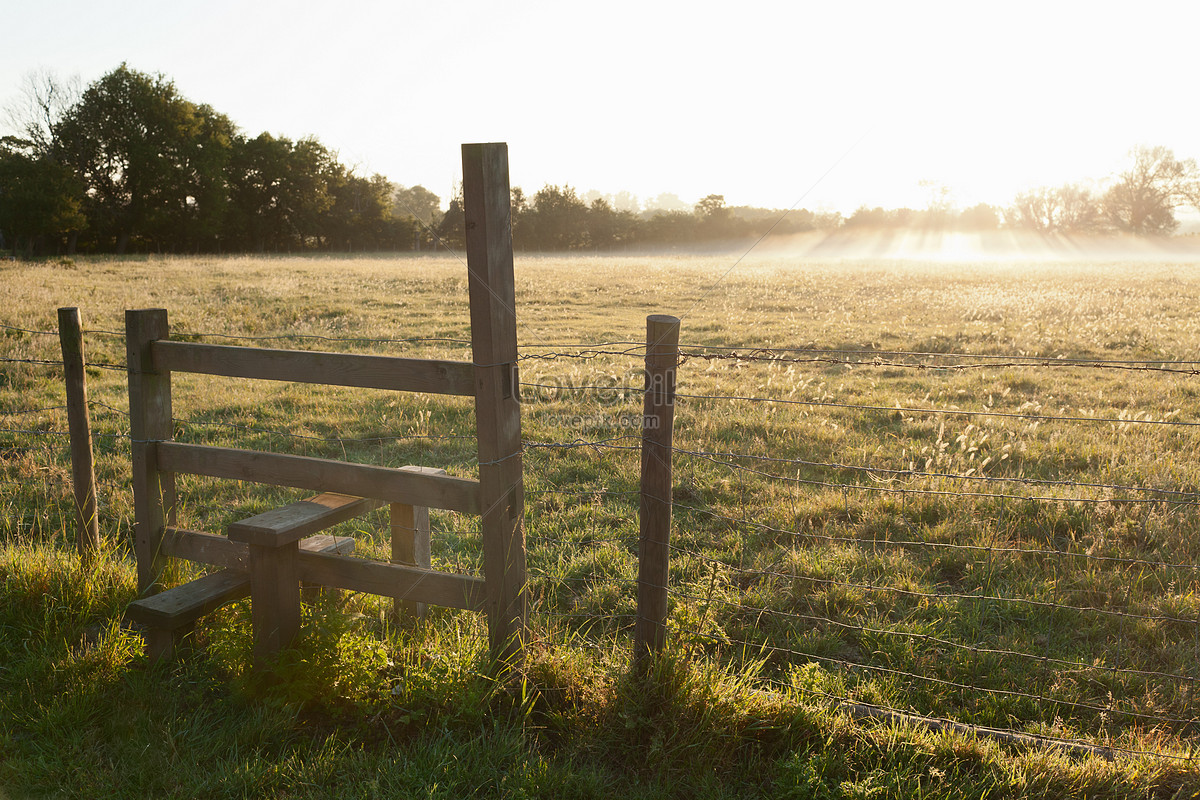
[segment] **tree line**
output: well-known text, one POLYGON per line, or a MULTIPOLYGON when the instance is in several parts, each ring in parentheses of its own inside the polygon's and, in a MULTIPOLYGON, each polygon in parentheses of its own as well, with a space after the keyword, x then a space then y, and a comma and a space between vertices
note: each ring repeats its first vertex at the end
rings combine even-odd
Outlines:
MULTIPOLYGON (((31 255, 58 253, 197 252, 404 251, 463 246, 462 200, 456 193, 443 213, 439 196, 421 186, 399 187, 380 175, 359 176, 316 138, 289 139, 265 133, 247 136, 224 114, 183 97, 167 77, 138 72, 123 64, 81 90, 46 73, 28 77, 21 104, 10 110, 10 125, 17 133, 0 139, 0 247, 31 255)), ((1158 146, 1134 149, 1131 166, 1101 192, 1078 184, 1021 193, 1006 209, 982 204, 959 212, 937 199, 926 210, 861 208, 851 215, 727 206, 723 195, 711 194, 689 208, 672 195, 657 208, 640 210, 631 196, 581 195, 570 186, 546 185, 530 198, 518 186, 512 189, 513 240, 517 249, 539 251, 608 251, 625 248, 679 248, 818 230, 914 227, 971 230, 1011 227, 1042 232, 1168 234, 1177 229, 1176 209, 1200 200, 1196 164, 1158 146)))

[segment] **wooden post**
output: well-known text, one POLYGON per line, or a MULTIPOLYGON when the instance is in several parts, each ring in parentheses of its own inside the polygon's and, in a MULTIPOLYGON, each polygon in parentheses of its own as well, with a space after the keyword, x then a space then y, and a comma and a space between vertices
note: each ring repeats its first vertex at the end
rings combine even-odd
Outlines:
POLYGON ((463 187, 472 340, 476 391, 476 413, 485 576, 488 591, 489 637, 492 656, 497 662, 514 666, 520 661, 526 637, 527 611, 521 436, 510 196, 507 144, 501 143, 462 145, 463 187))
MULTIPOLYGON (((428 507, 395 503, 390 505, 391 549, 391 562, 431 569, 431 527, 428 507)), ((424 617, 427 604, 395 596, 394 601, 394 615, 397 621, 424 617)), ((445 470, 418 466, 405 466, 400 470, 420 473, 446 475, 445 470)))
POLYGON ((87 395, 80 311, 74 307, 58 308, 59 334, 63 358, 72 466, 72 475, 77 521, 77 547, 83 562, 90 563, 95 557, 100 547, 93 450, 87 395))
POLYGON ((250 544, 248 548, 251 586, 251 613, 254 636, 253 661, 256 669, 260 669, 292 643, 300 630, 301 618, 300 584, 297 565, 299 549, 298 539, 277 546, 250 544))
POLYGON ((680 320, 674 316, 652 315, 647 318, 647 347, 645 359, 645 385, 643 431, 641 458, 641 486, 638 596, 635 630, 635 664, 645 664, 648 655, 659 652, 664 645, 668 602, 669 539, 672 515, 672 443, 675 388, 680 320))
MULTIPOLYGON (((431 568, 431 544, 429 508, 402 504, 390 504, 391 543, 391 562, 413 566, 431 568)), ((394 601, 394 616, 397 621, 425 617, 426 604, 395 596, 394 601)))
POLYGON ((172 439, 170 372, 158 372, 154 369, 151 353, 151 342, 168 337, 167 311, 163 309, 126 311, 127 364, 128 368, 132 463, 132 478, 135 506, 135 551, 137 563, 139 594, 154 592, 165 563, 161 548, 164 525, 175 523, 175 490, 173 474, 158 471, 157 442, 172 439))

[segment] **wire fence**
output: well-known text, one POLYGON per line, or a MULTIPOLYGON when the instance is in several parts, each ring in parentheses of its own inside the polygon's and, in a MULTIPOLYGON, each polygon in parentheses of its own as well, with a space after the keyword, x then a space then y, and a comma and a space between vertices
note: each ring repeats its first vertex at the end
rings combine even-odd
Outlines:
MULTIPOLYGON (((824 701, 1032 736, 1053 743, 1087 742, 1115 752, 1146 753, 1194 760, 1200 725, 1195 696, 1200 677, 1200 476, 1195 361, 1058 358, 1024 355, 745 348, 691 344, 680 347, 668 623, 672 645, 756 675, 765 687, 788 687, 824 701), (1139 396, 1096 398, 1098 379, 1137 373, 1139 396)), ((629 637, 637 617, 637 581, 642 341, 530 344, 522 354, 530 593, 536 621, 590 638, 629 637)), ((476 467, 470 418, 459 408, 440 421, 419 398, 397 408, 372 395, 360 416, 322 420, 330 407, 317 398, 258 394, 176 412, 175 435, 184 440, 414 464, 432 449, 466 474, 476 467)), ((0 492, 7 540, 65 537, 72 514, 66 408, 54 381, 64 363, 52 356, 57 332, 1 326, 3 382, 0 386, 0 492)), ((121 364, 88 363, 95 382, 91 400, 103 526, 110 541, 130 536, 129 433, 121 364)), ((435 559, 463 571, 478 571, 477 529, 455 514, 434 516, 435 559)), ((376 339, 183 333, 179 338, 273 342, 302 339, 351 348, 464 347, 470 342, 445 339, 376 339)), ((236 487, 184 508, 202 528, 254 501, 236 487)), ((111 346, 115 331, 86 331, 86 336, 111 346)))

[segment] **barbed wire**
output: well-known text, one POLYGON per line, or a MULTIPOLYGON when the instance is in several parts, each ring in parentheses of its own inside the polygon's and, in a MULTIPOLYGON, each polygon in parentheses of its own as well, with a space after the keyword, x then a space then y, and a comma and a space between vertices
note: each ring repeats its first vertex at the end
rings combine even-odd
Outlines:
POLYGON ((964 371, 988 368, 1081 368, 1164 373, 1188 375, 1200 375, 1200 368, 1181 368, 1186 364, 1200 364, 1195 361, 1145 360, 1129 361, 1110 359, 1051 358, 1004 355, 942 354, 895 351, 888 353, 872 351, 812 351, 814 355, 802 358, 774 354, 762 355, 774 351, 757 349, 749 352, 734 351, 718 353, 708 353, 680 348, 680 366, 689 359, 713 361, 733 361, 739 363, 765 362, 769 363, 822 364, 856 367, 874 367, 912 369, 919 371, 964 371), (921 358, 973 358, 996 359, 990 361, 935 365, 886 359, 882 356, 921 358), (833 354, 839 352, 862 355, 868 358, 836 358, 833 354))
MULTIPOLYGON (((947 495, 959 497, 1088 503, 1098 503, 1151 504, 1168 502, 1174 505, 1200 505, 1200 493, 1175 490, 1161 490, 1166 493, 1195 500, 1176 500, 1165 498, 1058 497, 979 492, 954 492, 942 490, 914 489, 898 489, 890 487, 853 483, 840 483, 780 475, 722 461, 700 451, 673 450, 674 453, 708 461, 735 471, 795 484, 820 486, 828 488, 834 488, 935 495, 947 495)), ((1116 485, 1092 484, 1074 484, 1065 481, 1064 484, 1086 488, 1097 485, 1101 488, 1121 488, 1116 485)), ((949 478, 954 476, 928 472, 929 477, 949 478)), ((1151 492, 1160 491, 1151 488, 1142 488, 1141 491, 1151 492)), ((1049 481, 1050 485, 1060 485, 1049 481)))
POLYGON ((46 366, 64 366, 64 362, 60 360, 34 359, 6 357, 0 357, 0 363, 16 363, 46 366))
MULTIPOLYGON (((56 366, 61 367, 66 366, 64 362, 60 360, 5 357, 0 357, 0 363, 16 363, 40 366, 56 366)), ((128 371, 126 365, 120 365, 89 361, 85 363, 85 367, 89 368, 106 369, 124 372, 128 371)))
POLYGON ((1144 566, 1162 569, 1191 570, 1200 570, 1200 565, 1111 556, 1103 556, 1073 551, 1049 550, 1042 548, 1018 548, 890 538, 865 540, 853 537, 837 536, 810 531, 804 532, 772 526, 760 521, 733 517, 711 509, 698 507, 675 501, 673 508, 704 514, 731 524, 750 526, 772 533, 783 534, 798 538, 818 540, 834 543, 859 546, 863 545, 958 550, 999 554, 1011 554, 1027 556, 1077 558, 1089 561, 1107 562, 1128 566, 1144 566))
MULTIPOLYGON (((730 395, 699 395, 676 392, 676 399, 704 401, 708 400, 771 403, 885 412, 892 414, 914 413, 1012 418, 1040 421, 1063 422, 1083 422, 1117 424, 1140 424, 1187 427, 1200 427, 1200 422, 1193 422, 1174 420, 1156 420, 1150 419, 1073 416, 1055 416, 1006 412, 986 409, 978 411, 957 409, 937 409, 894 406, 895 407, 842 403, 824 401, 730 395)), ((577 387, 582 388, 606 388, 602 387, 577 387)))
MULTIPOLYGON (((797 466, 834 469, 864 473, 872 477, 877 473, 902 477, 916 477, 968 481, 1014 483, 1029 485, 1066 486, 1073 488, 1088 488, 1151 493, 1187 497, 1200 497, 1200 492, 1129 485, 1069 480, 1040 479, 1021 476, 999 476, 975 474, 939 472, 911 469, 900 469, 767 456, 753 454, 716 451, 699 451, 675 447, 672 452, 705 459, 720 465, 736 469, 748 469, 741 466, 718 460, 724 458, 745 459, 797 466)), ((1111 502, 1124 502, 1118 498, 1111 502)))
POLYGON ((8 416, 6 417, 29 415, 45 413, 67 409, 66 405, 54 406, 41 408, 17 410, 13 411, 0 411, 0 416, 8 416))
MULTIPOLYGON (((375 337, 340 337, 315 334, 289 333, 257 335, 172 330, 171 337, 173 341, 183 341, 210 338, 253 341, 309 340, 353 344, 405 344, 446 343, 470 345, 472 340, 449 337, 411 337, 397 338, 375 337)), ((95 329, 84 331, 88 334, 105 335, 124 339, 127 333, 95 329)))
MULTIPOLYGON (((906 671, 901 669, 854 661, 836 657, 800 651, 764 643, 757 643, 709 634, 695 629, 687 629, 687 633, 695 637, 708 639, 718 644, 734 644, 757 650, 777 652, 814 661, 831 663, 850 670, 863 670, 934 684, 961 691, 971 691, 1006 697, 1012 697, 1100 714, 1116 714, 1153 722, 1170 722, 1192 727, 1200 721, 1197 717, 1185 718, 1162 714, 1152 714, 1114 707, 1105 707, 1083 702, 1050 697, 1014 689, 1004 689, 975 686, 948 679, 906 671)), ((690 599, 702 600, 703 598, 681 595, 690 599)))
POLYGON ((879 357, 950 358, 958 359, 973 358, 984 360, 1033 362, 1037 365, 1054 363, 1085 366, 1097 364, 1126 365, 1152 365, 1157 364, 1200 365, 1200 360, 1087 358, 1002 353, 1004 354, 891 350, 802 347, 745 347, 681 343, 679 347, 682 356, 685 352, 692 357, 705 357, 693 351, 707 350, 720 352, 711 356, 715 358, 766 358, 776 354, 809 354, 822 357, 837 355, 844 356, 879 357))
MULTIPOLYGON (((987 728, 959 722, 943 717, 915 717, 919 721, 939 723, 987 732, 1003 733, 1048 744, 1067 747, 1095 747, 1111 752, 1125 755, 1150 757, 1191 762, 1196 759, 1197 755, 1178 755, 1125 747, 1108 743, 1097 746, 1082 740, 1048 736, 1043 734, 1033 734, 1013 729, 987 728)), ((745 652, 776 652, 795 657, 801 657, 813 660, 833 660, 826 657, 814 656, 797 651, 729 637, 719 637, 698 631, 689 631, 696 638, 705 639, 719 645, 731 645, 739 647, 745 652)), ((914 712, 879 703, 864 703, 849 697, 814 688, 804 687, 797 691, 833 701, 837 707, 877 709, 890 715, 908 717, 914 712)), ((780 681, 762 679, 763 685, 775 685, 781 688, 795 688, 780 681)))
POLYGON ((1182 507, 1200 505, 1200 500, 1175 500, 1164 498, 1101 498, 1076 496, 1064 497, 1041 495, 1024 495, 993 492, 971 492, 915 488, 904 488, 856 483, 841 483, 777 475, 744 467, 716 462, 716 463, 750 473, 756 473, 762 476, 798 485, 811 486, 847 491, 851 490, 884 494, 1007 500, 1073 503, 1098 505, 1108 503, 1153 505, 1166 503, 1182 507))
POLYGON ((56 336, 60 335, 58 330, 40 330, 30 329, 4 324, 0 324, 0 329, 13 331, 35 335, 56 336))
POLYGON ((127 410, 116 407, 102 401, 93 398, 89 398, 89 407, 99 407, 128 418, 130 414, 127 410))
MULTIPOLYGON (((708 602, 715 602, 758 615, 767 614, 810 622, 826 623, 843 629, 924 641, 978 654, 999 655, 1023 658, 1041 663, 1053 663, 1080 671, 1119 673, 1189 682, 1200 682, 1200 677, 1110 665, 1090 665, 1044 655, 1038 655, 1007 649, 986 648, 962 643, 922 633, 871 627, 867 625, 844 622, 827 617, 791 612, 768 606, 758 607, 716 596, 701 598, 708 602)), ((1025 604, 1079 612, 1089 611, 1116 617, 1130 618, 1141 621, 1164 621, 1195 625, 1198 619, 1138 614, 1019 598, 1010 598, 991 595, 974 595, 913 591, 885 585, 863 584, 755 568, 739 567, 692 550, 670 544, 670 549, 711 565, 719 566, 738 574, 753 577, 774 577, 824 586, 873 591, 883 591, 924 600, 970 600, 1025 604)), ((670 593, 693 599, 697 598, 673 588, 670 593)))
POLYGON ((540 495, 551 494, 573 496, 585 498, 630 497, 640 497, 641 493, 637 490, 612 490, 605 488, 601 488, 593 490, 572 490, 557 488, 525 488, 526 495, 540 495))

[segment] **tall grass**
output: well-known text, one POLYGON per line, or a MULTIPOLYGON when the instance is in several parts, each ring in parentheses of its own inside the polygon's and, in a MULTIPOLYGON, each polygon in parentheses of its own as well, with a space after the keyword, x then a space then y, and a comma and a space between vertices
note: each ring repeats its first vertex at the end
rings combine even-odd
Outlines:
MULTIPOLYGON (((0 324, 50 332, 59 305, 83 309, 101 488, 105 557, 88 573, 70 555, 69 467, 62 410, 4 418, 0 632, 0 783, 13 791, 88 796, 381 796, 1017 796, 1192 796, 1199 782, 1191 757, 1194 709, 1198 627, 1177 621, 1199 619, 1195 507, 1168 502, 1076 501, 1089 483, 1197 491, 1196 428, 1143 425, 1140 419, 1198 421, 1195 376, 1005 364, 962 371, 867 364, 692 357, 681 367, 678 405, 671 647, 647 677, 627 672, 637 546, 637 453, 620 421, 640 414, 639 354, 525 359, 522 363, 528 537, 535 634, 522 672, 495 677, 484 660, 486 634, 479 616, 436 609, 421 626, 394 626, 381 598, 332 594, 306 607, 303 638, 266 685, 248 673, 249 617, 244 603, 220 611, 199 626, 193 654, 151 669, 119 619, 134 590, 123 373, 123 309, 166 306, 175 334, 210 341, 467 359, 466 267, 454 259, 145 259, 6 267, 10 299, 0 324), (1108 760, 849 718, 837 710, 841 702, 873 703, 966 722, 1147 752, 1108 760), (1059 482, 972 485, 945 474, 1059 482), (1118 420, 1108 423, 1042 421, 1000 413, 1118 420), (991 412, 969 417, 924 415, 926 407, 991 412), (578 441, 608 441, 608 446, 542 447, 578 441), (1050 704, 987 689, 1048 696, 1050 704), (796 402, 706 399, 715 395, 796 402)), ((1035 264, 795 263, 752 258, 721 280, 728 264, 712 258, 527 258, 517 263, 519 338, 525 355, 579 354, 573 343, 640 342, 647 313, 683 315, 683 342, 739 349, 770 347, 1164 360, 1195 357, 1200 272, 1182 264, 1035 264)), ((176 438, 395 465, 414 462, 474 474, 473 414, 467 401, 177 375, 176 438)), ((181 482, 180 524, 210 531, 298 496, 290 491, 188 477, 181 482)), ((61 381, 52 366, 5 362, 0 411, 61 406, 61 381)), ((435 513, 435 567, 480 571, 478 528, 470 518, 435 513)), ((55 337, 6 329, 1 356, 32 360, 57 359, 55 337)), ((387 557, 382 515, 342 525, 367 556, 387 557)))

